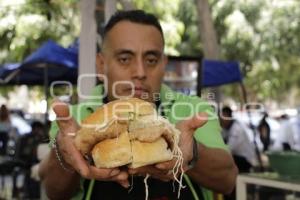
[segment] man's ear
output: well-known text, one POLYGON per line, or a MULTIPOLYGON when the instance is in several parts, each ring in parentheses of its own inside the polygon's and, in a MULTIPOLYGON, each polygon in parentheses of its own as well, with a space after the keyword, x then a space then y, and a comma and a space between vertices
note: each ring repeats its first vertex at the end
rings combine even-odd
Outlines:
POLYGON ((105 75, 104 74, 104 59, 102 54, 100 53, 99 52, 96 56, 96 70, 97 74, 105 75))

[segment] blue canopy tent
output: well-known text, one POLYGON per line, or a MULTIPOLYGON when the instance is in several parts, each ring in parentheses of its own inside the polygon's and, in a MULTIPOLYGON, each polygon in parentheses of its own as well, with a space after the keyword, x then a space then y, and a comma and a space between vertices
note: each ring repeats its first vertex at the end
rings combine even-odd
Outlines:
POLYGON ((0 74, 1 84, 12 85, 22 84, 33 85, 43 85, 47 86, 54 81, 62 80, 64 81, 68 81, 74 84, 77 82, 78 70, 78 54, 68 49, 62 47, 57 44, 51 40, 45 42, 45 43, 33 53, 29 56, 20 64, 7 64, 0 68, 0 74))
POLYGON ((243 99, 246 104, 247 100, 247 95, 245 87, 243 83, 243 77, 241 72, 240 69, 239 63, 236 61, 229 61, 209 60, 205 59, 202 63, 202 87, 213 87, 234 83, 239 83, 241 87, 243 99))
POLYGON ((20 63, 7 63, 0 67, 0 84, 7 84, 10 80, 14 78, 18 72, 17 73, 17 69, 20 67, 20 63))
POLYGON ((239 67, 239 63, 235 61, 231 61, 229 62, 225 61, 209 60, 203 60, 202 65, 202 78, 203 76, 202 82, 202 86, 205 87, 213 87, 231 83, 237 82, 241 83, 243 78, 239 67))
POLYGON ((243 95, 243 99, 246 104, 247 101, 247 95, 245 87, 243 83, 243 77, 241 72, 240 69, 239 63, 236 61, 228 61, 210 60, 204 59, 202 63, 202 87, 213 87, 234 83, 239 83, 241 87, 243 95))

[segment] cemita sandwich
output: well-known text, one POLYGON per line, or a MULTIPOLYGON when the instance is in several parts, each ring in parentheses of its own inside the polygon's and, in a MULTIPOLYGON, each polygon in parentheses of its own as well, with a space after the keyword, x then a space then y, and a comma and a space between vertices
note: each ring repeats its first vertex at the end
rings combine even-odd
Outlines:
POLYGON ((176 177, 182 165, 182 154, 178 146, 180 133, 168 120, 158 115, 152 103, 150 103, 137 98, 130 98, 112 101, 100 107, 92 114, 82 121, 81 128, 76 135, 75 140, 75 145, 82 155, 87 156, 91 156, 96 167, 101 168, 112 168, 126 165, 131 168, 135 168, 171 160, 177 157, 177 162, 172 172, 176 177))

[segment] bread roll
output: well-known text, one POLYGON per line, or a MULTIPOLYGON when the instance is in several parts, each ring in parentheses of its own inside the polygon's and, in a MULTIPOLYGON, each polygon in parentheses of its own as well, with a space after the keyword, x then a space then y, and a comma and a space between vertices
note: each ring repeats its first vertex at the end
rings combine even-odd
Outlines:
POLYGON ((128 132, 122 132, 119 137, 111 139, 107 139, 102 141, 95 145, 92 151, 92 156, 95 166, 99 168, 111 168, 120 166, 128 164, 132 162, 132 153, 131 146, 128 134, 128 132))
POLYGON ((166 161, 172 160, 174 155, 173 147, 175 143, 178 144, 180 132, 165 118, 158 116, 153 104, 136 98, 130 98, 113 101, 102 106, 84 120, 82 121, 81 128, 76 135, 75 140, 75 145, 82 155, 91 155, 93 159, 95 166, 99 168, 111 168, 125 165, 134 168, 166 161))

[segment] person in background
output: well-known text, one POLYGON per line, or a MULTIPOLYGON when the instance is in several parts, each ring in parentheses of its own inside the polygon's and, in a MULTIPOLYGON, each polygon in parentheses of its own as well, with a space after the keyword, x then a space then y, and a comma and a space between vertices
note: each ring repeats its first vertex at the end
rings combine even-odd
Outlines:
POLYGON ((41 142, 42 144, 42 140, 45 134, 44 131, 44 124, 38 121, 35 121, 31 123, 32 131, 28 134, 26 134, 20 137, 18 146, 20 148, 18 157, 23 160, 26 164, 26 165, 30 166, 38 161, 37 158, 37 147, 41 142))
MULTIPOLYGON (((222 128, 222 135, 225 142, 228 145, 233 157, 234 161, 237 166, 240 173, 245 173, 250 172, 251 168, 256 164, 256 158, 254 145, 252 144, 250 139, 247 133, 247 129, 246 125, 239 121, 233 118, 233 112, 231 108, 227 106, 224 106, 219 113, 220 120, 220 124, 222 128)), ((224 200, 236 200, 235 194, 235 190, 230 194, 224 196, 224 200)))
POLYGON ((239 121, 233 118, 233 112, 231 108, 227 106, 222 108, 220 115, 220 122, 222 129, 223 127, 222 134, 223 138, 226 144, 228 145, 230 149, 236 164, 240 172, 249 172, 252 166, 256 164, 256 160, 255 149, 248 136, 247 131, 246 125, 239 121))
POLYGON ((6 105, 1 105, 0 112, 0 155, 4 156, 5 154, 6 156, 7 145, 9 137, 9 133, 12 129, 12 127, 10 119, 10 114, 8 109, 6 105))
POLYGON ((300 151, 300 106, 297 111, 297 115, 296 116, 286 120, 282 123, 280 133, 280 137, 278 141, 279 145, 280 145, 281 149, 286 150, 291 150, 300 151))
POLYGON ((19 138, 17 144, 17 153, 16 157, 20 160, 21 160, 24 165, 23 167, 25 172, 24 185, 24 198, 34 199, 39 198, 40 192, 40 183, 37 181, 31 178, 31 167, 39 162, 37 155, 37 151, 38 145, 42 143, 45 135, 44 130, 45 132, 44 124, 38 121, 34 121, 31 125, 32 129, 31 133, 27 134, 24 135, 19 138))
POLYGON ((269 115, 265 112, 262 119, 261 120, 258 126, 258 129, 257 127, 260 137, 260 139, 263 145, 263 150, 264 152, 268 150, 269 148, 269 146, 271 142, 270 134, 271 132, 270 126, 267 121, 268 116, 269 115))

